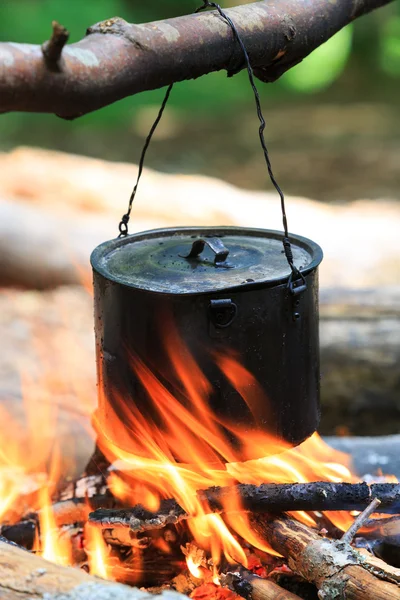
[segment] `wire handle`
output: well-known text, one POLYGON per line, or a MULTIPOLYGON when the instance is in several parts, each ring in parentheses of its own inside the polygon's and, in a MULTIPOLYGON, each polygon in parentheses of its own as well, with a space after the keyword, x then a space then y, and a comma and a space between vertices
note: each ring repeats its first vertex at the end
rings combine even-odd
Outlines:
MULTIPOLYGON (((291 292, 296 288, 295 282, 300 278, 301 287, 305 290, 306 282, 304 277, 294 264, 293 254, 289 237, 288 224, 287 220, 284 194, 273 174, 272 167, 264 135, 266 124, 262 111, 259 93, 255 83, 253 71, 247 51, 235 25, 230 18, 217 3, 207 0, 203 0, 203 5, 196 9, 195 13, 198 13, 209 8, 214 8, 230 27, 237 42, 242 50, 247 70, 250 83, 253 90, 258 118, 260 123, 259 130, 259 136, 270 180, 278 193, 280 198, 284 234, 282 242, 285 256, 291 270, 288 286, 291 292)), ((153 135, 161 119, 174 84, 169 84, 160 109, 156 119, 151 128, 146 140, 140 156, 138 174, 136 182, 130 197, 127 212, 123 215, 119 224, 119 238, 128 235, 128 225, 133 204, 136 194, 139 182, 142 174, 145 156, 153 135)))

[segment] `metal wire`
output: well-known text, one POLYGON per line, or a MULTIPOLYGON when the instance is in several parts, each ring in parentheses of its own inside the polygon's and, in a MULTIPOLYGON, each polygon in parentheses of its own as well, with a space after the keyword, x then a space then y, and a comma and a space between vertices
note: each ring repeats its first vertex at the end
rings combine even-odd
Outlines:
POLYGON ((153 135, 161 119, 174 84, 170 84, 168 87, 157 117, 153 124, 147 137, 140 156, 137 179, 129 200, 127 212, 123 215, 119 224, 119 238, 128 235, 128 225, 133 204, 137 191, 139 182, 142 174, 146 153, 151 141, 153 135))
MULTIPOLYGON (((217 3, 207 0, 203 0, 203 5, 196 9, 195 13, 198 13, 209 8, 214 8, 230 27, 242 51, 246 65, 248 76, 254 95, 258 119, 260 123, 259 130, 259 137, 265 160, 270 180, 278 193, 280 198, 283 227, 284 231, 283 242, 284 253, 291 270, 291 274, 288 284, 292 292, 295 285, 295 280, 300 278, 302 285, 305 285, 305 279, 294 264, 293 254, 289 237, 288 224, 285 203, 285 196, 274 175, 264 135, 266 124, 262 111, 259 93, 255 83, 253 71, 248 53, 244 44, 234 23, 230 18, 217 3)), ((120 237, 128 235, 128 226, 133 202, 135 197, 142 172, 145 155, 153 135, 160 121, 171 92, 173 85, 172 83, 168 88, 157 117, 146 139, 141 155, 139 163, 139 169, 136 183, 129 200, 128 210, 123 216, 119 224, 120 237)))

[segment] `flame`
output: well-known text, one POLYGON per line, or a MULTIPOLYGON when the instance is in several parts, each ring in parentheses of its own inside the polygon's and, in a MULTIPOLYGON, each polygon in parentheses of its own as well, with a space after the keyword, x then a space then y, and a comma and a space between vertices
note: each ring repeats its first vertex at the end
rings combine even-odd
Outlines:
MULTIPOLYGON (((254 532, 237 496, 228 494, 224 500, 224 516, 212 514, 196 492, 212 486, 232 486, 238 483, 288 483, 317 481, 354 482, 358 480, 351 472, 348 456, 329 447, 315 434, 297 448, 292 448, 268 432, 256 432, 249 435, 245 428, 227 420, 221 422, 208 402, 212 387, 174 328, 170 326, 165 343, 166 354, 168 358, 168 376, 177 389, 173 395, 162 377, 149 368, 139 356, 127 353, 133 373, 145 388, 157 418, 145 417, 132 400, 126 401, 126 396, 121 389, 108 390, 100 372, 99 392, 99 409, 95 416, 95 425, 103 452, 124 474, 123 481, 113 474, 110 478, 117 497, 130 500, 130 504, 141 503, 155 512, 162 498, 172 497, 193 517, 186 522, 195 542, 211 554, 216 581, 222 556, 231 564, 247 565, 247 558, 240 540, 244 540, 264 552, 277 555, 269 545, 254 532), (228 442, 223 430, 230 432, 238 442, 234 446, 228 442), (266 458, 246 460, 256 454, 266 458)), ((234 354, 221 356, 214 355, 215 363, 236 390, 257 421, 261 414, 261 408, 270 403, 259 383, 234 354)), ((325 514, 336 526, 345 531, 353 519, 350 513, 330 512, 325 514)), ((310 526, 316 527, 318 520, 315 515, 299 511, 294 513, 295 517, 310 526)), ((201 570, 191 557, 187 566, 195 577, 199 577, 201 570)))
POLYGON ((108 562, 109 550, 107 545, 104 541, 101 531, 97 527, 87 523, 85 529, 85 548, 87 555, 91 575, 96 575, 105 579, 112 579, 111 568, 108 562))
MULTIPOLYGON (((165 340, 165 348, 167 377, 151 368, 139 356, 126 352, 133 375, 145 388, 157 418, 147 419, 121 389, 109 389, 104 384, 104 375, 99 373, 99 408, 94 417, 94 425, 102 451, 114 466, 108 476, 109 490, 125 505, 139 504, 156 513, 163 498, 174 498, 191 517, 185 524, 196 543, 208 553, 210 571, 192 555, 187 556, 187 567, 194 577, 219 584, 219 567, 223 557, 232 565, 249 566, 245 546, 249 544, 263 552, 279 556, 268 544, 255 533, 237 495, 227 493, 223 503, 223 514, 209 514, 210 508, 197 492, 213 486, 233 486, 238 483, 288 483, 317 481, 354 482, 359 480, 351 473, 349 456, 328 447, 316 433, 297 448, 291 448, 271 432, 259 431, 249 435, 245 428, 228 419, 222 420, 209 403, 212 387, 174 327, 169 327, 165 340), (236 441, 229 443, 229 436, 236 441)), ((58 410, 53 398, 60 395, 80 399, 76 419, 88 432, 91 407, 92 381, 71 377, 85 359, 84 349, 78 347, 68 326, 49 330, 38 328, 33 332, 33 342, 41 369, 39 373, 32 373, 21 364, 21 385, 23 390, 25 423, 22 427, 0 404, 0 421, 7 424, 0 433, 0 517, 2 521, 15 522, 28 510, 40 510, 40 536, 34 548, 46 558, 60 564, 73 564, 72 546, 67 531, 57 530, 51 498, 66 464, 54 439, 58 421, 58 410)), ((263 388, 236 354, 212 355, 215 365, 231 385, 257 422, 269 404, 263 388)), ((111 558, 99 528, 85 524, 85 547, 91 572, 104 578, 112 578, 111 558)), ((323 515, 343 531, 348 528, 355 516, 346 512, 327 512, 323 515)), ((296 511, 295 517, 311 526, 318 526, 319 515, 296 511)), ((168 552, 168 544, 161 539, 156 541, 162 551, 168 552)), ((70 317, 66 304, 62 310, 65 323, 70 317)))
POLYGON ((51 501, 48 487, 42 487, 39 493, 39 499, 41 508, 39 513, 40 531, 40 543, 36 540, 36 550, 40 552, 43 558, 55 563, 66 566, 72 564, 72 550, 70 541, 63 537, 56 523, 51 505, 51 501))
POLYGON ((202 579, 203 578, 203 574, 200 568, 199 569, 200 564, 196 564, 192 556, 190 554, 186 559, 187 566, 190 572, 194 577, 198 579, 202 579))

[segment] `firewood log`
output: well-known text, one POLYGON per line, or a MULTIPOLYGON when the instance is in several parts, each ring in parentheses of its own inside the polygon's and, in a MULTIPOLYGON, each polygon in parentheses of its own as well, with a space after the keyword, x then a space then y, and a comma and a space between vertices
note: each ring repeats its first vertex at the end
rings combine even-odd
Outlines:
MULTIPOLYGON (((114 508, 120 505, 117 499, 109 494, 91 496, 88 501, 86 498, 74 498, 57 502, 52 505, 52 510, 55 522, 58 527, 72 526, 76 525, 83 526, 86 521, 90 509, 88 503, 89 501, 92 508, 99 507, 105 507, 114 508)), ((32 549, 36 536, 40 534, 40 511, 26 515, 19 523, 0 525, 0 534, 9 541, 17 543, 20 546, 28 549, 32 549)))
POLYGON ((157 596, 151 595, 144 591, 111 582, 94 577, 79 569, 64 567, 51 563, 35 555, 9 544, 0 541, 0 600, 55 600, 63 594, 62 599, 98 600, 159 600, 188 600, 185 596, 175 592, 168 591, 167 596, 163 593, 157 596))
POLYGON ((257 534, 270 543, 273 548, 287 559, 289 567, 296 573, 317 586, 321 600, 400 600, 400 570, 390 566, 369 554, 354 550, 349 544, 324 538, 316 532, 305 525, 285 515, 276 516, 272 515, 254 515, 249 518, 252 525, 257 534))
POLYGON ((233 591, 247 600, 300 600, 300 597, 284 589, 272 581, 264 579, 255 575, 249 573, 243 574, 230 573, 222 579, 224 585, 226 585, 233 591))
MULTIPOLYGON (((381 501, 379 512, 397 512, 400 499, 400 484, 369 484, 363 483, 354 484, 346 483, 315 482, 311 483, 279 484, 263 484, 259 486, 244 484, 227 487, 215 487, 199 491, 197 495, 206 512, 222 512, 224 508, 224 501, 235 496, 240 499, 243 509, 255 512, 261 512, 345 510, 363 510, 370 502, 372 497, 377 496, 381 501)), ((112 510, 108 509, 100 509, 90 513, 88 520, 104 528, 115 527, 126 527, 133 531, 143 531, 161 528, 170 523, 174 524, 190 517, 174 499, 162 500, 158 513, 150 512, 140 505, 127 509, 112 510)))
MULTIPOLYGON (((117 223, 123 213, 137 173, 137 166, 33 148, 19 148, 9 153, 0 154, 0 197, 13 201, 0 206, 0 248, 1 252, 0 279, 10 275, 18 285, 52 285, 79 280, 79 274, 71 269, 69 249, 80 262, 87 265, 91 248, 99 241, 117 234, 117 223)), ((294 231, 323 242, 325 256, 320 276, 322 287, 370 287, 390 285, 398 281, 399 235, 400 218, 397 202, 360 201, 343 205, 327 204, 302 198, 290 197, 288 201, 294 231), (374 248, 372 266, 370 253, 365 251, 373 241, 374 248)), ((242 190, 217 179, 199 176, 163 174, 146 169, 140 191, 135 201, 135 218, 132 227, 136 230, 183 225, 204 225, 204 214, 208 225, 235 225, 281 229, 281 222, 275 194, 242 190)))

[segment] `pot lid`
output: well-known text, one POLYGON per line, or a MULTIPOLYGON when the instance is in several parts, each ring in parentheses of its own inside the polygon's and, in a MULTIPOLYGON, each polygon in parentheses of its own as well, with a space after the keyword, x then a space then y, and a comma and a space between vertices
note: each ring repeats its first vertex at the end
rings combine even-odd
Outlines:
MULTIPOLYGON (((154 292, 177 294, 207 293, 252 287, 256 284, 275 285, 287 281, 290 274, 290 268, 286 260, 282 245, 282 233, 278 231, 235 227, 212 227, 196 228, 185 227, 169 229, 160 229, 138 233, 106 242, 97 247, 92 253, 91 262, 94 269, 108 279, 126 286, 154 292)), ((301 236, 290 235, 295 266, 305 274, 318 266, 322 259, 322 250, 317 244, 301 236)))

